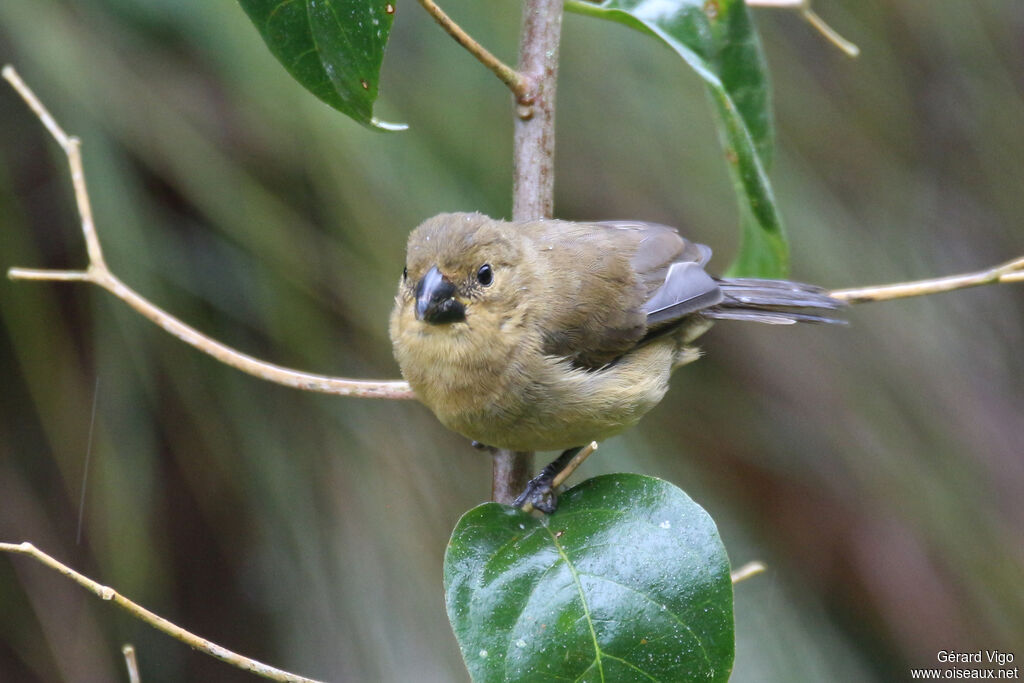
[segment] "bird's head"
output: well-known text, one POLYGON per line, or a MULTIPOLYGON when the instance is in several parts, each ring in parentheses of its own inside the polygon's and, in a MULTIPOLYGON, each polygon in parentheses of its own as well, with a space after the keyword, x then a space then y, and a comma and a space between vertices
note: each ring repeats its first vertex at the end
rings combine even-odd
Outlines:
POLYGON ((415 373, 431 368, 464 371, 471 365, 483 367, 490 362, 499 368, 522 340, 522 332, 529 310, 526 304, 531 278, 529 259, 523 259, 524 243, 513 225, 478 214, 443 214, 427 220, 413 231, 409 237, 406 258, 391 318, 390 331, 396 357, 406 377, 418 390, 415 373))

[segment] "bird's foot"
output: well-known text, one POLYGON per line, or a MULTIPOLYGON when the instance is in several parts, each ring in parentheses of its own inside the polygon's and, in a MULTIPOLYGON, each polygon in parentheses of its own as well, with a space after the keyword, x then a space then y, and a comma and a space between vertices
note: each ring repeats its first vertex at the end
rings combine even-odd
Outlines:
POLYGON ((546 514, 552 514, 557 508, 557 494, 552 485, 554 477, 557 473, 548 473, 546 468, 540 475, 529 481, 525 489, 511 504, 515 507, 522 507, 529 502, 534 508, 546 514))
POLYGON ((557 509, 558 499, 554 479, 564 470, 566 466, 583 447, 577 447, 566 450, 557 458, 545 467, 538 476, 529 481, 524 491, 513 502, 513 506, 522 507, 529 502, 536 509, 546 514, 552 514, 557 509))

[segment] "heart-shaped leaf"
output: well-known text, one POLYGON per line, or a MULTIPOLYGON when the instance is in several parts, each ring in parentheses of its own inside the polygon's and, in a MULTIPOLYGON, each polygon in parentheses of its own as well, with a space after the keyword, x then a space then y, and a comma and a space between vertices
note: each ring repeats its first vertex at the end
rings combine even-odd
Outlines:
POLYGON ((788 250, 783 223, 775 201, 767 173, 772 161, 774 138, 769 80, 759 38, 744 0, 607 0, 597 3, 569 0, 564 4, 567 10, 624 24, 659 39, 687 63, 706 83, 716 111, 727 164, 733 179, 740 205, 742 240, 740 251, 730 270, 730 274, 781 278, 788 271, 788 250))
POLYGON ((637 475, 619 474, 592 478, 562 495, 557 513, 543 519, 491 502, 465 513, 454 531, 444 560, 447 611, 470 673, 476 683, 503 681, 727 681, 734 657, 733 597, 727 556, 712 519, 680 489, 662 480, 637 475))
POLYGON ((379 77, 384 51, 393 21, 396 0, 239 0, 243 9, 253 22, 273 55, 298 82, 324 102, 365 125, 382 130, 403 130, 405 125, 382 122, 373 116, 372 109, 378 94, 379 77))

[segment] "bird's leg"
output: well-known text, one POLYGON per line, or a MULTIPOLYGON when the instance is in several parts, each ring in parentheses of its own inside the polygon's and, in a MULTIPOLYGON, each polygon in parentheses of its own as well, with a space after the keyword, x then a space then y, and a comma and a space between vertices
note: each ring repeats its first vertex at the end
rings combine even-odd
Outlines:
POLYGON ((552 514, 557 509, 557 494, 552 485, 554 479, 583 447, 566 449, 559 457, 543 468, 540 474, 529 482, 521 495, 511 504, 516 507, 521 507, 528 502, 535 508, 546 514, 552 514))

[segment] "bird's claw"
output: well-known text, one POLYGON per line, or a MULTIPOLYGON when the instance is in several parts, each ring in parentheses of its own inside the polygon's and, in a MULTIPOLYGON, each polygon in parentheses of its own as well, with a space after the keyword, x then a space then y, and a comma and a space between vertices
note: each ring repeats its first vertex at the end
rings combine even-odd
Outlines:
POLYGON ((522 507, 528 502, 536 509, 545 514, 553 514, 557 508, 558 500, 556 490, 552 487, 553 475, 547 473, 543 473, 530 481, 523 492, 513 502, 513 507, 522 507))

